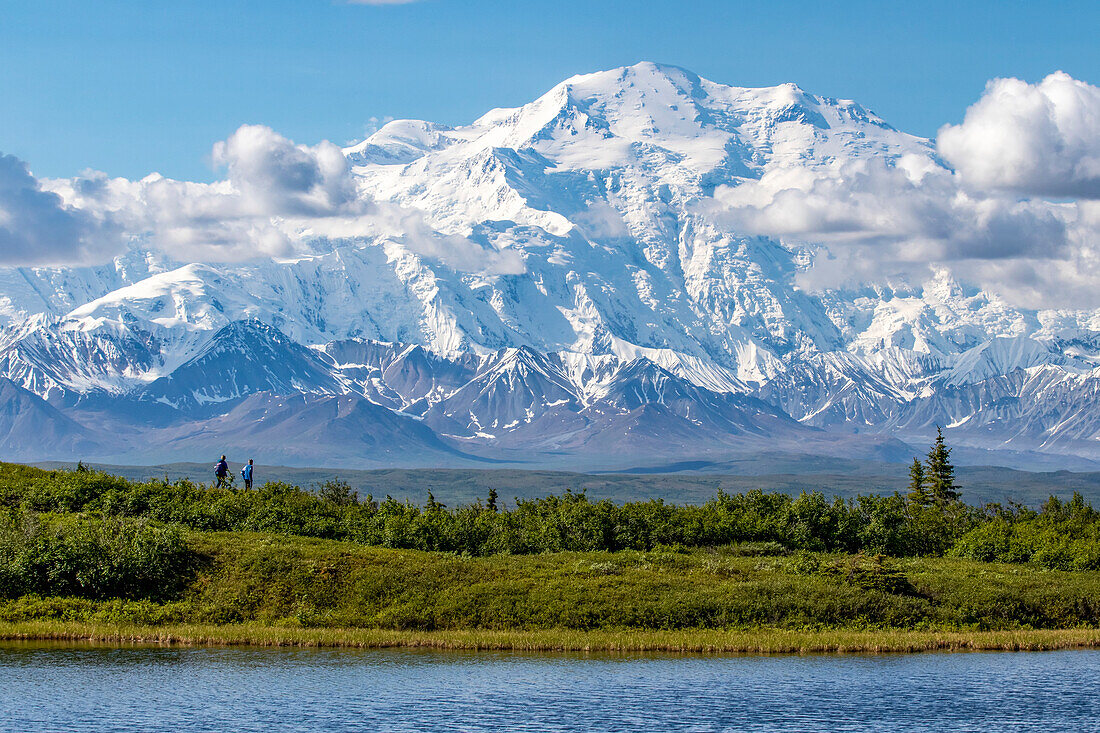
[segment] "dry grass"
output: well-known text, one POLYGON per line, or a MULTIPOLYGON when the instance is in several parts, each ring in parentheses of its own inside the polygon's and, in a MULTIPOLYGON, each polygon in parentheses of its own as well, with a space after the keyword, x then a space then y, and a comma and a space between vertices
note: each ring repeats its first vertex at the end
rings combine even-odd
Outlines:
POLYGON ((422 632, 372 629, 296 628, 253 624, 149 626, 94 624, 57 621, 0 623, 0 640, 44 640, 119 644, 194 645, 227 645, 373 648, 425 648, 467 650, 651 652, 780 654, 831 653, 868 653, 983 650, 1026 651, 1100 647, 1100 629, 980 631, 827 630, 815 631, 768 629, 741 631, 703 630, 613 630, 579 631, 558 629, 529 631, 460 630, 422 632))

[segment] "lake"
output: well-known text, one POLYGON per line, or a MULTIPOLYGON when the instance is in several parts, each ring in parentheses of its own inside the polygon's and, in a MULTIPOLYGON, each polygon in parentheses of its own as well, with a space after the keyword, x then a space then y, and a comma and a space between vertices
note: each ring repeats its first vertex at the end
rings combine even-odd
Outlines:
POLYGON ((1100 729, 1100 651, 1085 650, 1038 653, 930 653, 910 655, 722 656, 531 654, 377 650, 77 646, 39 643, 0 643, 0 730, 27 733, 42 731, 681 731, 1079 731, 1100 729))

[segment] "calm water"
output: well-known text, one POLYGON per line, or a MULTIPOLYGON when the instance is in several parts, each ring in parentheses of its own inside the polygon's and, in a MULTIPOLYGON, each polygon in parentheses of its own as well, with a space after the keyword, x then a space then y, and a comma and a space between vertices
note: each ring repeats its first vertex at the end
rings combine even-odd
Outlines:
POLYGON ((0 644, 0 730, 27 733, 38 731, 673 731, 1092 731, 1100 729, 1100 652, 974 653, 873 656, 749 657, 600 656, 439 653, 404 651, 340 651, 196 648, 109 648, 0 644))

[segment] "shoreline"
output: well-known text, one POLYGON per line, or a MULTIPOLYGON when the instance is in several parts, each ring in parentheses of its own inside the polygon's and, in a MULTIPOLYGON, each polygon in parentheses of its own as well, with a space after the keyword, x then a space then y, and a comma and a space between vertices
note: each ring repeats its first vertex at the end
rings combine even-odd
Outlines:
POLYGON ((464 629, 435 631, 277 627, 254 624, 142 626, 49 621, 0 622, 0 642, 41 641, 168 646, 230 646, 373 649, 424 649, 481 651, 550 652, 655 652, 697 654, 722 654, 915 653, 937 651, 1041 651, 1100 648, 1100 628, 990 631, 829 630, 811 631, 775 629, 741 630, 605 630, 583 631, 563 629, 518 631, 464 629))

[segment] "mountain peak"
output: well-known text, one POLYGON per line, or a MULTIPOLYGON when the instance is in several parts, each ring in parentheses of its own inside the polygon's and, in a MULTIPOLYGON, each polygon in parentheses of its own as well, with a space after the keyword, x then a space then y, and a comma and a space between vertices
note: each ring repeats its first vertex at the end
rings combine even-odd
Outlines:
POLYGON ((453 128, 415 120, 393 120, 362 142, 344 150, 353 164, 405 165, 436 153, 464 157, 494 149, 533 149, 560 168, 594 170, 628 166, 647 150, 666 150, 665 163, 679 162, 701 174, 724 164, 729 170, 751 175, 749 170, 772 152, 774 138, 796 158, 811 157, 807 152, 791 146, 815 144, 818 130, 875 142, 886 131, 899 140, 904 137, 854 102, 814 96, 792 82, 757 89, 716 83, 678 66, 643 61, 636 64, 571 76, 524 106, 491 110, 468 126, 453 128), (802 127, 806 132, 784 131, 784 122, 802 127))
POLYGON ((431 151, 442 149, 450 142, 446 134, 453 128, 424 121, 403 119, 390 121, 360 143, 344 149, 344 154, 354 164, 378 163, 383 164, 404 164, 412 161, 431 151))
POLYGON ((696 89, 702 80, 699 76, 686 69, 676 66, 645 61, 633 65, 614 68, 606 70, 575 75, 561 82, 556 88, 560 87, 588 91, 602 90, 613 94, 629 87, 656 88, 671 86, 682 92, 689 93, 696 89))
MULTIPOLYGON (((1039 447, 1065 439, 1080 453, 1100 457, 1100 372, 1100 313, 1036 315, 962 286, 944 271, 922 285, 810 293, 795 283, 806 256, 740 222, 714 192, 818 180, 822 171, 909 158, 922 170, 940 166, 930 142, 897 132, 852 102, 813 96, 794 84, 749 88, 718 84, 675 66, 644 62, 569 78, 527 105, 490 112, 472 124, 454 127, 413 120, 394 120, 346 152, 358 202, 325 218, 270 223, 313 250, 309 256, 215 264, 154 264, 0 271, 0 311, 9 321, 0 335, 0 376, 50 402, 67 418, 132 425, 120 405, 159 410, 180 431, 202 432, 208 424, 172 421, 217 417, 218 440, 239 440, 239 427, 253 422, 284 425, 288 435, 330 436, 336 452, 366 450, 362 441, 347 438, 364 424, 331 418, 346 411, 456 437, 464 446, 628 451, 698 450, 697 445, 726 446, 730 434, 817 429, 921 436, 932 425, 960 426, 974 445, 1039 447), (370 226, 372 204, 393 220, 392 226, 370 226), (665 444, 668 433, 686 436, 682 445, 665 444)), ((22 413, 58 416, 0 389, 22 413)), ((201 209, 214 219, 230 211, 220 204, 201 209)), ((162 446, 183 433, 157 433, 162 446)))

